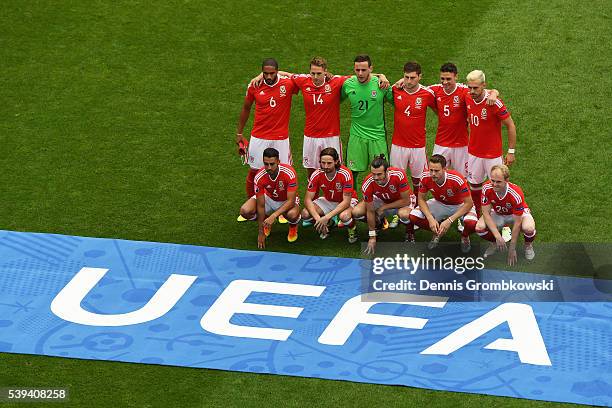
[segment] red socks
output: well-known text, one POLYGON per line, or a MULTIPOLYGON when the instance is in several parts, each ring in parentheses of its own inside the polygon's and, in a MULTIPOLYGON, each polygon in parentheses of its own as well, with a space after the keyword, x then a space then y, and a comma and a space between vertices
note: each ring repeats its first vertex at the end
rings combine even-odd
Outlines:
POLYGON ((246 178, 246 190, 247 198, 249 198, 255 195, 255 185, 254 180, 256 173, 257 175, 258 170, 250 168, 246 178))

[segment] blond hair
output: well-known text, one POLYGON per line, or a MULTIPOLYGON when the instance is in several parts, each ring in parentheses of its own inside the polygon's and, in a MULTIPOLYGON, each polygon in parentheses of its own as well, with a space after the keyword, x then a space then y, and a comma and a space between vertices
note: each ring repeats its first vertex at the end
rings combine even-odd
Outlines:
POLYGON ((491 167, 490 174, 494 173, 493 172, 493 171, 498 170, 501 172, 504 179, 504 180, 508 180, 509 178, 510 172, 509 174, 509 169, 506 165, 502 164, 498 164, 491 167))
POLYGON ((469 82, 476 81, 474 82, 484 83, 485 81, 485 75, 483 71, 479 70, 473 70, 467 75, 466 80, 469 82))

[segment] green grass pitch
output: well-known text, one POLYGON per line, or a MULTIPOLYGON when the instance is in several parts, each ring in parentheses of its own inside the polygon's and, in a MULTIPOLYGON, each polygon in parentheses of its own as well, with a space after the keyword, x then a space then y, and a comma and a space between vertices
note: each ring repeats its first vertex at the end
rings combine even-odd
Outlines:
MULTIPOLYGON (((473 69, 484 69, 490 86, 499 90, 518 127, 517 160, 510 177, 523 187, 536 219, 540 242, 609 242, 609 221, 612 217, 609 195, 611 145, 610 77, 611 2, 603 0, 581 3, 560 0, 368 2, 315 1, 306 3, 179 1, 42 0, 3 2, 0 17, 0 146, 1 184, 0 228, 247 249, 256 248, 256 227, 233 221, 244 198, 244 169, 235 153, 234 132, 247 81, 258 72, 263 57, 276 56, 283 70, 306 73, 310 56, 326 56, 334 73, 350 73, 355 54, 365 52, 372 56, 375 71, 385 73, 393 81, 400 77, 404 62, 414 58, 424 67, 423 84, 436 83, 439 65, 449 60, 458 64, 462 77, 473 69)), ((157 366, 0 354, 0 386, 59 386, 71 388, 70 406, 104 407, 109 406, 372 406, 562 406, 553 403, 335 381, 157 366)), ((268 250, 347 257, 359 257, 358 246, 347 246, 344 234, 335 233, 323 244, 312 231, 302 230, 298 243, 288 244, 280 227, 268 242, 268 250)), ((301 139, 304 117, 301 97, 295 97, 292 114, 291 135, 294 157, 301 158, 301 139)), ((342 133, 345 143, 348 135, 348 106, 342 106, 342 133)), ((299 161, 296 166, 303 194, 305 173, 299 161)), ((401 240, 401 231, 385 234, 384 240, 401 240)), ((430 140, 435 133, 435 119, 427 124, 430 140)), ((388 124, 392 124, 392 109, 387 109, 388 124)))

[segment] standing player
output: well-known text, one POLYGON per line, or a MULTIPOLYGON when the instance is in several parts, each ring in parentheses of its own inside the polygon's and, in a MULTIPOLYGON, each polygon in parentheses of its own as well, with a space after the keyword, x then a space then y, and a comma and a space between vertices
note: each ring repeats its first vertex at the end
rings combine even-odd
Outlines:
POLYGON ((316 170, 310 179, 304 201, 305 209, 302 210, 302 218, 306 221, 314 220, 314 227, 320 234, 321 239, 325 239, 328 235, 328 226, 333 217, 339 215, 340 220, 348 227, 348 240, 351 244, 358 240, 355 223, 352 218, 351 208, 357 203, 357 196, 354 190, 352 175, 348 168, 341 165, 339 155, 335 148, 329 147, 322 150, 320 154, 320 169, 316 170), (323 197, 314 198, 319 191, 323 190, 323 197))
POLYGON ((359 172, 367 170, 372 159, 379 155, 387 155, 387 146, 383 104, 387 93, 391 92, 389 88, 385 89, 379 89, 379 78, 372 75, 372 63, 369 55, 358 55, 354 60, 354 69, 355 75, 345 81, 342 88, 342 96, 349 99, 351 106, 351 120, 350 135, 347 150, 347 166, 352 172, 355 185, 356 185, 359 172))
POLYGON ((446 160, 443 155, 433 154, 429 160, 429 173, 424 171, 418 194, 418 207, 410 213, 410 223, 408 227, 408 242, 414 242, 413 224, 433 232, 433 237, 427 248, 432 249, 438 245, 440 239, 449 229, 454 221, 464 216, 465 227, 462 234, 461 243, 461 248, 464 253, 469 252, 471 248, 469 233, 474 231, 477 218, 471 197, 469 193, 467 181, 465 177, 455 170, 446 170, 446 160), (426 200, 428 191, 431 191, 433 198, 426 200))
MULTIPOLYGON (((334 147, 342 157, 342 146, 340 138, 340 108, 342 87, 344 83, 350 76, 331 75, 327 69, 327 61, 321 57, 314 57, 310 62, 310 74, 295 74, 279 71, 280 75, 289 76, 302 93, 305 113, 304 139, 303 150, 303 165, 307 170, 309 179, 315 170, 319 168, 320 151, 327 147, 334 147)), ((380 79, 379 83, 382 89, 388 88, 389 84, 385 76, 381 74, 372 74, 380 79)), ((263 79, 261 74, 252 80, 251 84, 258 87, 263 79)))
POLYGON ((385 159, 383 154, 375 158, 371 163, 371 172, 364 180, 362 187, 363 201, 359 202, 353 209, 352 214, 355 219, 362 219, 366 216, 369 232, 369 239, 365 253, 369 255, 374 254, 377 240, 377 230, 385 228, 386 220, 385 216, 398 214, 401 223, 408 226, 410 213, 413 208, 415 198, 411 191, 405 171, 398 168, 389 167, 389 163, 385 159))
MULTIPOLYGON (((427 169, 426 140, 426 115, 428 107, 436 112, 435 98, 433 92, 419 83, 422 77, 421 67, 418 63, 411 61, 405 64, 403 69, 404 75, 403 82, 398 86, 394 86, 391 93, 387 93, 387 99, 395 105, 394 118, 394 127, 390 157, 390 165, 403 169, 410 168, 413 190, 418 191, 421 174, 427 169)), ((399 224, 395 215, 389 227, 394 228, 399 224)))
POLYGON ((508 148, 507 155, 503 161, 509 166, 515 161, 516 131, 515 125, 506 107, 499 98, 493 106, 488 106, 483 102, 488 96, 484 72, 476 70, 468 73, 467 80, 470 95, 466 98, 468 118, 470 129, 470 135, 468 147, 468 181, 470 185, 471 194, 478 214, 480 214, 481 192, 482 184, 490 175, 490 171, 493 166, 502 163, 502 124, 507 128, 508 148))
POLYGON ((255 195, 247 200, 240 209, 241 216, 248 220, 257 219, 259 225, 258 248, 265 248, 265 239, 270 234, 272 225, 278 217, 284 214, 290 225, 287 239, 290 243, 296 241, 298 237, 298 224, 300 220, 300 210, 297 197, 297 177, 294 169, 289 165, 280 163, 278 150, 271 148, 267 148, 262 152, 264 166, 255 175, 255 195))
POLYGON ((263 165, 262 158, 263 151, 267 148, 274 148, 279 152, 280 162, 286 164, 292 163, 289 139, 289 123, 292 95, 297 93, 298 89, 290 78, 278 76, 278 62, 271 57, 262 61, 262 71, 265 85, 258 89, 249 85, 240 115, 237 130, 236 141, 241 155, 246 155, 250 169, 246 181, 246 188, 247 196, 251 197, 254 193, 254 181, 255 175, 263 165), (251 133, 250 144, 243 136, 243 130, 249 117, 253 102, 255 102, 255 116, 251 133))
POLYGON ((482 216, 476 225, 476 233, 491 243, 483 256, 487 257, 499 250, 506 250, 506 244, 499 231, 504 225, 512 225, 512 237, 508 245, 508 265, 514 265, 517 259, 516 246, 521 230, 525 240, 524 252, 526 260, 532 260, 535 256, 533 245, 536 236, 535 221, 525 200, 522 189, 515 184, 509 182, 509 168, 504 165, 496 165, 491 168, 490 181, 483 186, 482 195, 482 216))

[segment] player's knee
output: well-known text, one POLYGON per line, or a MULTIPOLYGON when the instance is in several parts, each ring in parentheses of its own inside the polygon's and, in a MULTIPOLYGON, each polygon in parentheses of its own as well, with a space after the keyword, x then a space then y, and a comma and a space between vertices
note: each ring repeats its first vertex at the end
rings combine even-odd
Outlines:
POLYGON ((311 219, 312 217, 308 210, 305 208, 304 208, 301 213, 302 219, 307 220, 311 219))
POLYGON ((300 218, 300 210, 298 206, 297 205, 293 207, 293 208, 286 212, 285 216, 289 222, 294 222, 300 218))
POLYGON ((403 220, 406 221, 407 221, 410 219, 410 215, 412 210, 412 208, 408 207, 403 207, 398 210, 398 217, 403 220))
POLYGON ((342 222, 346 222, 350 220, 353 216, 352 215, 352 211, 350 208, 341 212, 340 216, 339 217, 342 222))

